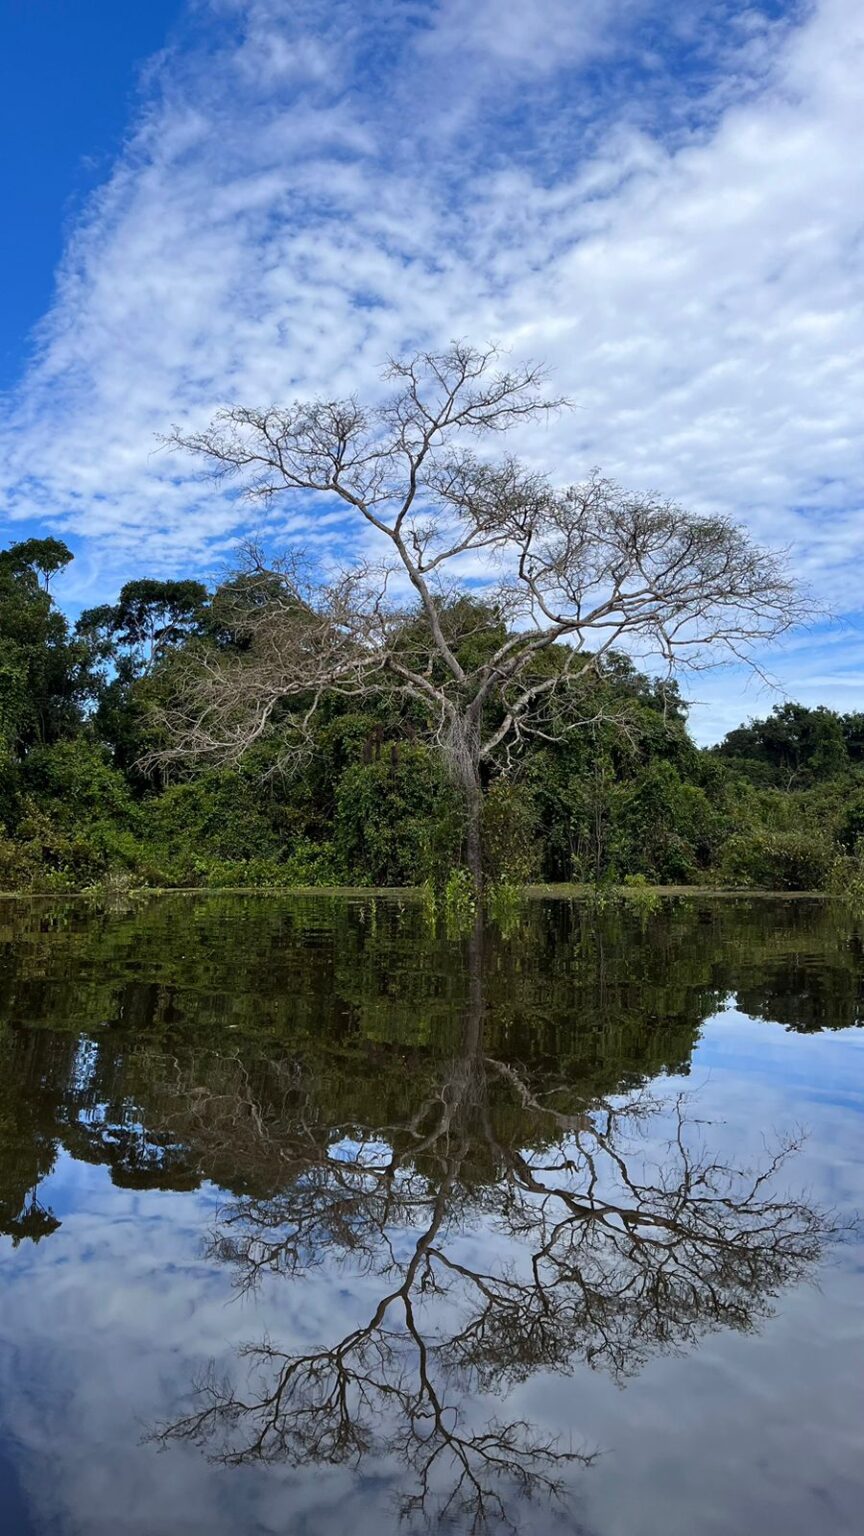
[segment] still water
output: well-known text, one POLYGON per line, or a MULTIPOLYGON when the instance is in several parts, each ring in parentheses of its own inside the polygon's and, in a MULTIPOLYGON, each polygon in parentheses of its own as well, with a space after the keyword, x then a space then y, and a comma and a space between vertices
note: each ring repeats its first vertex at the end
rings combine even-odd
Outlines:
POLYGON ((0 915, 0 1523, 4 1536, 363 1536, 437 1528, 603 1536, 838 1536, 864 1530, 864 1238, 854 1219, 864 1207, 864 948, 855 927, 833 906, 804 901, 672 900, 650 914, 544 902, 484 933, 450 934, 415 905, 377 900, 267 897, 161 897, 127 911, 98 911, 79 903, 3 903, 0 915))

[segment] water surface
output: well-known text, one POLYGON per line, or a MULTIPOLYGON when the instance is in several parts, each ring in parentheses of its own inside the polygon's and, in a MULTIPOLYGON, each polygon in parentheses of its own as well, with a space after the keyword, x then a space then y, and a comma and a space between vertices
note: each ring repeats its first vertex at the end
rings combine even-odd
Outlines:
POLYGON ((268 897, 161 897, 127 911, 97 912, 78 902, 4 903, 0 915, 0 1525, 5 1536, 331 1536, 440 1528, 602 1536, 808 1536, 860 1532, 864 1472, 864 1242, 851 1223, 864 1205, 864 952, 856 929, 831 905, 807 902, 673 900, 651 914, 538 902, 502 928, 451 935, 413 903, 268 897))

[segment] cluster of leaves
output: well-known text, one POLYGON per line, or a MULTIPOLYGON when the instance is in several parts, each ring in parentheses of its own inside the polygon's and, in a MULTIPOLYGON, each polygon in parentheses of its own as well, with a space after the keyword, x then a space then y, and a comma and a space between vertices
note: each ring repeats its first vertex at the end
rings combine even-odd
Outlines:
MULTIPOLYGON (((154 886, 422 885, 442 890, 460 859, 463 836, 460 800, 410 700, 331 698, 317 713, 309 755, 288 778, 281 770, 280 732, 290 723, 275 709, 269 729, 236 767, 198 767, 172 779, 144 772, 140 764, 156 744, 158 706, 170 695, 177 669, 189 656, 239 654, 247 642, 243 616, 262 593, 240 576, 210 592, 200 582, 143 579, 126 584, 115 604, 87 610, 73 628, 51 595, 51 580, 73 557, 58 539, 26 540, 0 553, 0 888, 78 889, 112 880, 154 886)), ((489 877, 501 887, 535 882, 710 884, 798 889, 836 885, 864 851, 864 716, 787 704, 735 731, 717 748, 702 752, 691 742, 680 695, 640 674, 626 658, 611 655, 600 674, 583 685, 585 724, 528 738, 505 772, 490 767, 484 789, 484 852, 489 877)), ((506 633, 500 613, 464 596, 441 618, 458 646, 498 646, 506 633)))

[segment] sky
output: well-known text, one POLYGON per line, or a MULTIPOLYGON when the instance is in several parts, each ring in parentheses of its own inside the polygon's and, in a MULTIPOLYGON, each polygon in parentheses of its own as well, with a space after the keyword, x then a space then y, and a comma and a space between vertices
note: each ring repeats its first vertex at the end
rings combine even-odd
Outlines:
POLYGON ((785 696, 850 710, 864 707, 864 478, 860 426, 864 381, 864 16, 860 0, 678 0, 299 0, 147 0, 146 6, 94 0, 0 0, 0 208, 0 511, 6 540, 51 531, 77 553, 58 595, 71 614, 138 574, 210 574, 227 560, 251 513, 158 443, 171 426, 200 426, 224 403, 265 404, 321 392, 377 398, 386 357, 464 337, 543 362, 575 409, 522 431, 511 446, 559 484, 582 479, 595 465, 634 489, 655 489, 699 511, 732 515, 764 543, 784 547, 822 616, 767 659, 778 693, 736 671, 701 674, 689 687, 695 733, 706 741, 785 696))

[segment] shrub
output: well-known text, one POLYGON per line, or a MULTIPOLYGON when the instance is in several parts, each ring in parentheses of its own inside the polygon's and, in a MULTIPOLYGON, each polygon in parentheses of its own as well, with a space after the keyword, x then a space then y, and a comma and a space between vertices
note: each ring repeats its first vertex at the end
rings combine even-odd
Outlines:
POLYGON ((24 844, 8 836, 6 829, 0 829, 0 890, 6 892, 29 889, 37 878, 41 869, 41 861, 37 850, 31 844, 24 844))
POLYGON ((485 797, 483 808, 483 843, 486 872, 494 882, 524 884, 538 877, 541 855, 537 832, 537 811, 534 799, 529 789, 506 778, 499 778, 492 783, 485 797))
POLYGON ((438 759, 423 746, 392 744, 374 762, 353 764, 342 775, 337 786, 333 844, 336 865, 348 879, 361 884, 390 886, 421 884, 428 878, 438 878, 455 861, 460 829, 458 801, 438 759))
POLYGON ((828 888, 832 895, 843 901, 857 918, 864 916, 864 855, 860 851, 854 855, 840 855, 833 862, 827 883, 828 888))
POLYGON ((842 813, 838 830, 839 840, 844 849, 850 854, 854 854, 861 840, 864 836, 864 792, 859 791, 849 798, 842 813))
POLYGON ((2 863, 11 888, 76 889, 102 880, 110 870, 137 871, 141 851, 136 832, 139 814, 121 774, 111 766, 103 749, 82 737, 33 749, 23 764, 22 781, 26 791, 19 799, 13 845, 8 839, 2 863))
POLYGON ((61 826, 31 801, 25 801, 17 828, 14 843, 5 838, 5 865, 11 889, 76 889, 101 878, 108 867, 109 859, 105 846, 93 839, 85 829, 69 830, 61 826))
POLYGON ((722 824, 722 818, 701 786, 684 782, 674 764, 659 761, 646 768, 642 777, 622 795, 616 830, 618 861, 621 867, 660 883, 687 883, 711 862, 722 824))
POLYGON ((720 868, 721 877, 726 883, 748 887, 797 890, 820 889, 826 884, 834 859, 834 851, 829 841, 801 832, 755 830, 736 834, 729 839, 723 850, 720 868))
POLYGON ((302 839, 288 853, 284 859, 262 858, 230 861, 210 860, 203 871, 203 883, 210 888, 240 887, 275 888, 330 885, 337 882, 333 861, 332 847, 329 843, 317 845, 302 839))
POLYGON ((245 775, 234 771, 209 771, 190 781, 171 785, 159 796, 146 801, 142 809, 146 838, 153 849, 163 848, 171 860, 190 861, 197 857, 207 860, 235 862, 255 858, 279 858, 281 851, 280 840, 266 813, 267 801, 261 785, 245 775))
POLYGON ((22 764, 22 786, 29 800, 47 814, 56 825, 71 828, 98 824, 133 827, 137 819, 137 809, 123 775, 111 765, 105 749, 82 736, 31 750, 22 764))

